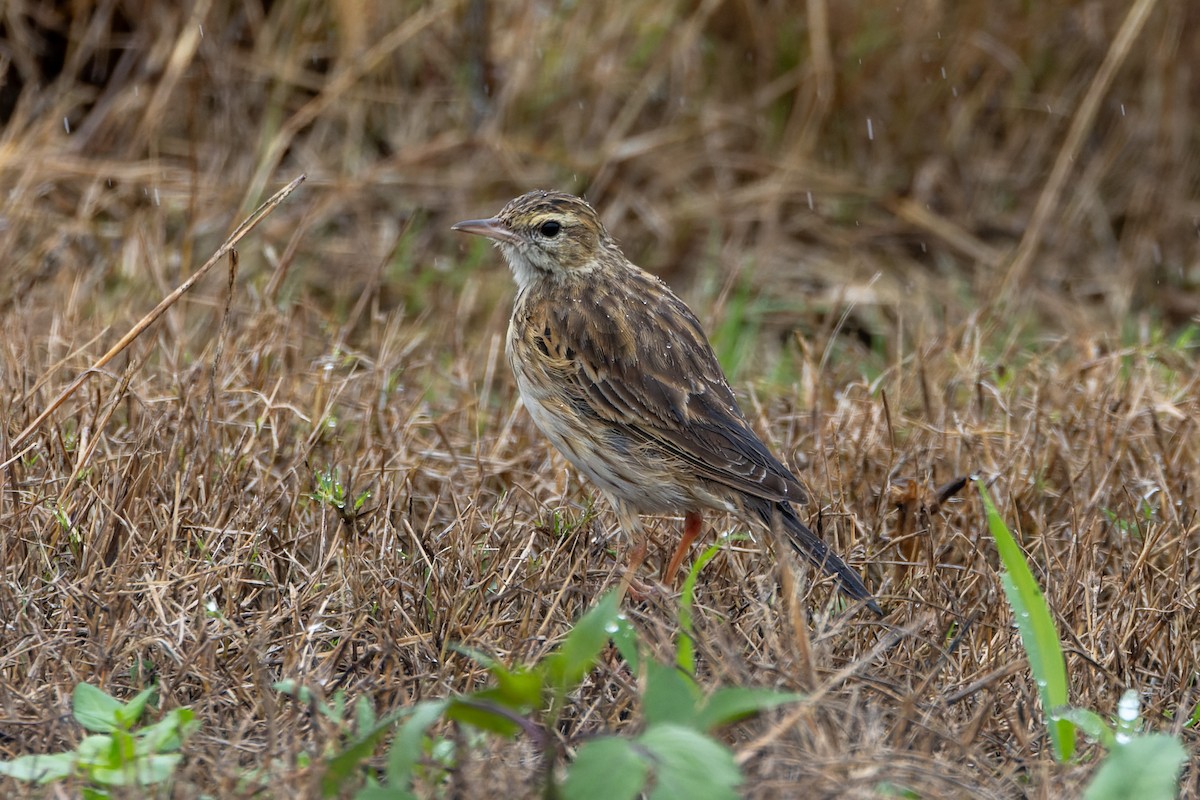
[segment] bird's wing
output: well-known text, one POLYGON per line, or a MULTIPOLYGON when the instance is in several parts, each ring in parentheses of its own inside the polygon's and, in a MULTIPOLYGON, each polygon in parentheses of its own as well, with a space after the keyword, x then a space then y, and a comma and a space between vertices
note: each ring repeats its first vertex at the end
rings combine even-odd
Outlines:
POLYGON ((651 442, 675 457, 701 477, 755 497, 804 503, 808 497, 792 473, 773 455, 748 424, 696 316, 661 280, 638 269, 617 281, 587 282, 586 291, 568 286, 541 298, 536 308, 526 307, 526 327, 534 336, 532 352, 545 358, 556 379, 562 381, 577 408, 621 430, 633 439, 651 442))

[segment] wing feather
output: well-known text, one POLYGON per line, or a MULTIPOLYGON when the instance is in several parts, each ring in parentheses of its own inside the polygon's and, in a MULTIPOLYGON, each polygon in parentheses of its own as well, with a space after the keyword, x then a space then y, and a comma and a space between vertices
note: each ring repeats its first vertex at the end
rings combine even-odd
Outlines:
POLYGON ((771 501, 807 502, 806 494, 791 471, 770 453, 746 420, 695 315, 663 282, 651 275, 635 268, 625 280, 606 282, 601 288, 590 282, 586 297, 570 293, 556 302, 539 304, 548 318, 542 328, 553 338, 554 372, 565 383, 575 405, 636 440, 651 443, 678 460, 698 476, 731 489, 771 501))

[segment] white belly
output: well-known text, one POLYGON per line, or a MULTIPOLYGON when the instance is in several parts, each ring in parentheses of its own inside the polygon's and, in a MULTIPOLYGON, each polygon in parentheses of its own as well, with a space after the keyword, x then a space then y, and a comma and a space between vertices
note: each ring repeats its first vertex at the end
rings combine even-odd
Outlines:
POLYGON ((681 489, 669 476, 650 464, 658 459, 647 459, 636 451, 637 445, 609 426, 580 431, 578 416, 557 393, 544 390, 530 382, 521 367, 514 363, 513 368, 522 400, 537 427, 570 463, 613 500, 623 501, 641 513, 668 513, 696 508, 697 500, 681 489))

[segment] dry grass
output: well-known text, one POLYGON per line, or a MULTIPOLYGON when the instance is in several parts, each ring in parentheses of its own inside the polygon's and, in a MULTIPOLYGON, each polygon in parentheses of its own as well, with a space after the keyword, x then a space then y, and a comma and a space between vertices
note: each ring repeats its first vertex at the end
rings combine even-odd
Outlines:
MULTIPOLYGON (((494 254, 451 237, 446 227, 536 185, 586 191, 638 261, 670 278, 711 327, 759 430, 803 472, 820 501, 809 520, 865 571, 890 613, 884 623, 831 613, 828 581, 802 588, 811 643, 802 647, 769 550, 747 543, 728 548, 701 576, 698 644, 703 684, 756 684, 812 691, 813 699, 730 730, 753 797, 871 797, 885 781, 928 797, 1064 797, 1077 793, 1092 765, 1055 766, 976 498, 969 490, 932 514, 894 505, 974 469, 987 476, 1058 617, 1075 704, 1110 714, 1125 687, 1142 690, 1150 724, 1197 744, 1190 727, 1200 655, 1200 430, 1194 334, 1200 303, 1200 167, 1197 8, 1185 0, 1160 0, 1119 65, 1057 203, 1036 205, 1069 127, 1126 14, 1125 4, 809 3, 803 16, 779 2, 508 4, 480 17, 484 4, 198 2, 186 13, 167 3, 102 0, 83 15, 46 3, 3 5, 0 253, 0 757, 72 747, 81 734, 65 712, 79 680, 123 696, 157 680, 166 706, 191 705, 204 725, 188 746, 175 794, 251 795, 250 770, 265 770, 272 795, 313 792, 320 775, 296 761, 333 741, 338 731, 270 688, 281 677, 372 699, 380 709, 472 687, 484 678, 455 642, 522 663, 545 653, 618 573, 611 514, 548 448, 516 403, 500 344, 512 288, 494 254), (309 182, 242 244, 242 267, 229 283, 211 275, 23 443, 12 439, 68 383, 208 256, 245 212, 301 171, 309 182), (1035 207, 1049 216, 1034 259, 1006 297, 996 293, 1035 207), (331 471, 369 502, 350 523, 312 497, 318 473, 331 471)), ((564 737, 623 727, 637 690, 615 662, 598 670, 569 709, 564 737)), ((454 779, 460 796, 529 794, 532 756, 521 743, 474 751, 454 779)), ((664 653, 673 634, 674 602, 654 597, 627 610, 664 653)), ((679 523, 663 519, 656 534, 667 543, 679 523)), ((1194 769, 1183 794, 1200 795, 1194 769)))

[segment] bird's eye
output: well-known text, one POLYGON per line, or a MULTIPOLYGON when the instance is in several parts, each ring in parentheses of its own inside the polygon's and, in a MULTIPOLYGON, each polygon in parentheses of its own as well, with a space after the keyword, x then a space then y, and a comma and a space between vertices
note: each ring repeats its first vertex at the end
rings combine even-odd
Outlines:
POLYGON ((555 220, 548 220, 541 225, 539 229, 541 234, 548 238, 553 238, 557 236, 561 229, 561 224, 555 220))

